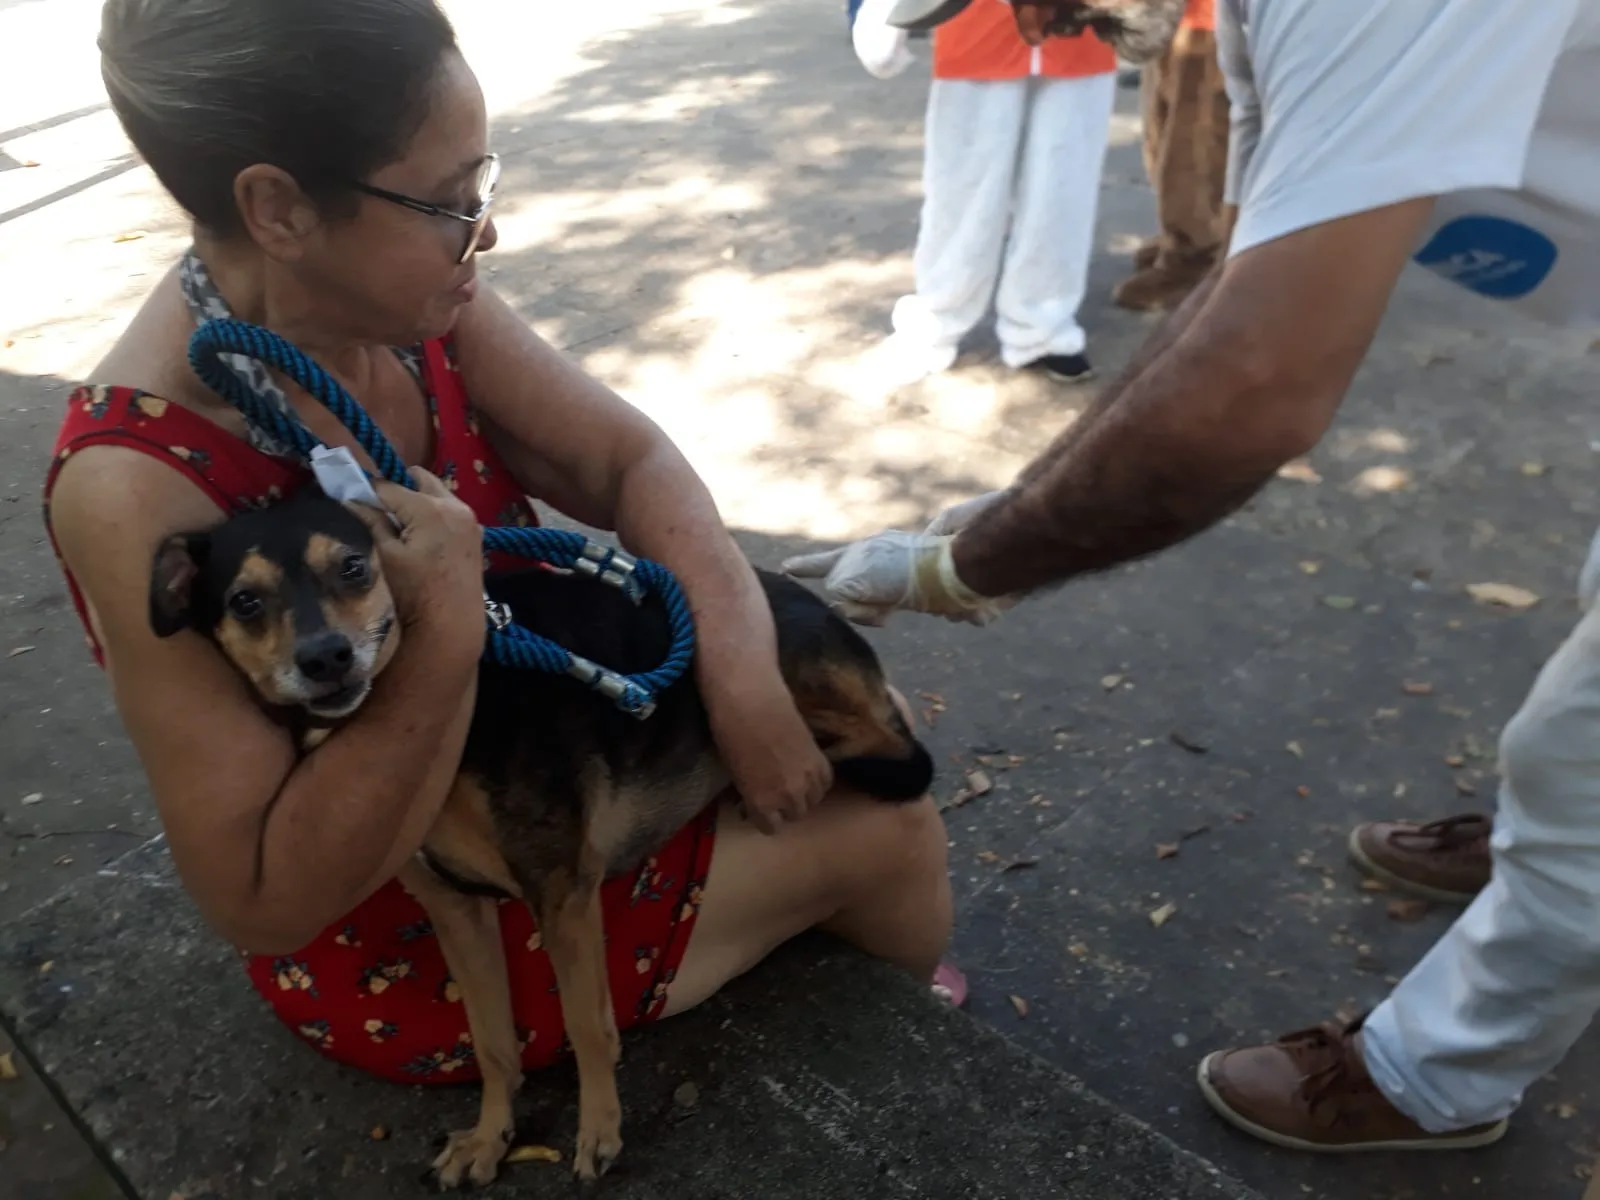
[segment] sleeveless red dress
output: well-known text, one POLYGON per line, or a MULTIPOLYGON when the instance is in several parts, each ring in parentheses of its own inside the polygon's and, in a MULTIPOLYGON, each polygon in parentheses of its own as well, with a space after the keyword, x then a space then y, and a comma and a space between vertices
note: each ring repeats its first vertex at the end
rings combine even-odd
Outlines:
MULTIPOLYGON (((466 1015, 424 911, 396 881, 391 881, 294 955, 245 957, 249 978, 280 1019, 326 1056, 389 1079, 409 1083, 461 1082, 479 1077, 466 1015)), ((45 487, 46 508, 62 462, 91 445, 120 445, 157 457, 195 483, 225 512, 266 506, 311 483, 310 473, 296 462, 267 455, 188 409, 134 389, 94 385, 71 394, 45 487)), ((606 882, 602 895, 610 981, 619 1028, 657 1018, 689 940, 713 851, 716 811, 713 804, 635 873, 606 882)), ((536 524, 532 505, 482 436, 447 339, 423 344, 419 368, 435 431, 434 470, 487 526, 536 524)), ((524 1063, 528 1069, 548 1064, 564 1050, 564 1027, 552 968, 527 905, 506 900, 498 911, 524 1063)), ((78 586, 61 563, 96 660, 103 664, 78 586)))

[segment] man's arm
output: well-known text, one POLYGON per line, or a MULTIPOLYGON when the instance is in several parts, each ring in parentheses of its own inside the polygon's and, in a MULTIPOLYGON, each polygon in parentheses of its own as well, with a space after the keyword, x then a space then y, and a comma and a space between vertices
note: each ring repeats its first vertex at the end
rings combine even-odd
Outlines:
POLYGON ((1324 433, 1368 347, 1432 202, 1421 198, 1321 224, 1261 245, 1231 260, 1180 312, 1187 320, 1169 322, 1168 341, 1105 403, 1089 413, 1027 469, 1011 494, 976 518, 955 540, 951 553, 959 580, 984 597, 1022 593, 1161 550, 1202 531, 1243 505, 1287 461, 1310 450, 1324 433))
POLYGON ((1035 481, 1089 432, 1121 399, 1123 393, 1178 342, 1204 307, 1220 279, 1222 268, 1218 267, 1209 273, 1166 318, 1140 347, 1129 362, 1113 381, 1100 392, 1084 412, 1060 433, 1038 457, 1026 466, 1008 490, 1014 492, 1035 481))

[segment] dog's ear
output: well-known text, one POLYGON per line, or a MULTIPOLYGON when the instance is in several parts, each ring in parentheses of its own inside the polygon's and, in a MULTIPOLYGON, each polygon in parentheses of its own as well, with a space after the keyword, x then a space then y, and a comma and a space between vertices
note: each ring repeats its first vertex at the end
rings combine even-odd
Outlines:
POLYGON ((210 548, 208 535, 199 533, 171 535, 160 544, 154 558, 150 591, 150 623, 157 637, 166 638, 190 626, 193 584, 206 560, 210 548))

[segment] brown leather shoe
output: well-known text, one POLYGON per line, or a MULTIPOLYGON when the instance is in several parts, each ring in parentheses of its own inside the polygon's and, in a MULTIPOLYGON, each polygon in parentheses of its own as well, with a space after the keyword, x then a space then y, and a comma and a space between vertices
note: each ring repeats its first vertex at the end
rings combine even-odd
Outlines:
POLYGON ((1333 1023, 1287 1035, 1268 1045, 1213 1053, 1201 1062, 1197 1080, 1206 1100, 1219 1116, 1242 1131, 1284 1148, 1321 1153, 1343 1153, 1367 1151, 1468 1149, 1498 1142, 1508 1128, 1505 1120, 1444 1134, 1429 1133, 1391 1105, 1368 1076, 1358 1043, 1359 1021, 1343 1026, 1333 1023))
POLYGON ((1492 867, 1489 840, 1492 829, 1492 818, 1470 813, 1424 824, 1408 822, 1369 822, 1353 828, 1348 841, 1349 855, 1361 870, 1399 890, 1444 903, 1468 903, 1489 883, 1492 867))

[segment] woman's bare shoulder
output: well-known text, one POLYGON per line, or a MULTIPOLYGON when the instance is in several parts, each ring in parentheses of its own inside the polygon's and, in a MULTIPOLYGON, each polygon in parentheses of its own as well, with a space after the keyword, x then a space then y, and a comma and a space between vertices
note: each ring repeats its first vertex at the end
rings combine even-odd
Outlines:
POLYGON ((89 383, 137 388, 179 403, 189 403, 200 387, 187 363, 187 344, 194 327, 183 297, 175 264, 147 295, 134 316, 93 371, 89 383))
POLYGON ((145 554, 164 538, 175 533, 207 528, 218 523, 225 514, 200 487, 165 463, 141 451, 118 445, 92 445, 76 453, 62 466, 48 500, 48 515, 56 543, 69 569, 86 585, 114 562, 127 562, 125 548, 137 547, 145 554))

